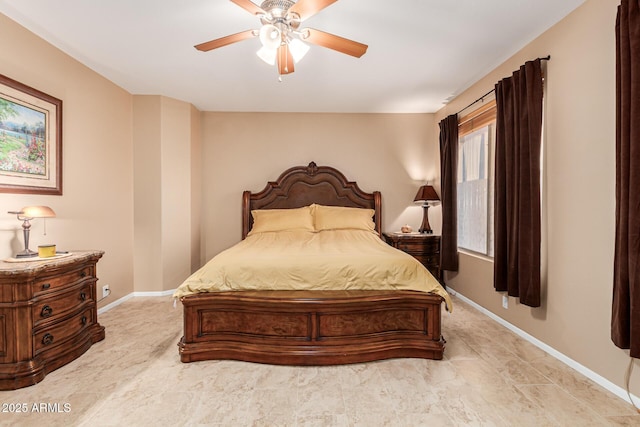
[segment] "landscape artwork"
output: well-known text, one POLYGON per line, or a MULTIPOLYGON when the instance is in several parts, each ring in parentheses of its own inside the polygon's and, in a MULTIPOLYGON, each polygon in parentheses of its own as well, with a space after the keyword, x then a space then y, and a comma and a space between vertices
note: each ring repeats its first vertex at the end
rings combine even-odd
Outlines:
POLYGON ((39 176, 46 176, 45 162, 47 154, 47 148, 45 142, 46 114, 0 97, 0 172, 39 176))
POLYGON ((61 129, 62 101, 0 74, 0 192, 62 195, 61 145, 62 135, 61 129))

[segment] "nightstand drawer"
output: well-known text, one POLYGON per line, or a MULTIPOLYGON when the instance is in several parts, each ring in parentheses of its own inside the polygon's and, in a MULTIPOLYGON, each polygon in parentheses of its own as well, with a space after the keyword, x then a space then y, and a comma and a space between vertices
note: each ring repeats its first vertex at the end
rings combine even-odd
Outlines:
POLYGON ((394 233, 383 233, 384 240, 390 245, 414 257, 422 264, 431 271, 436 278, 440 280, 440 272, 439 268, 440 258, 440 236, 432 234, 426 234, 412 233, 408 234, 394 233))
POLYGON ((397 244, 397 248, 405 252, 413 254, 432 254, 439 253, 439 243, 432 243, 406 242, 401 242, 397 244))
POLYGON ((397 248, 407 252, 434 253, 439 252, 440 246, 439 241, 419 242, 410 241, 408 242, 397 242, 397 248))
POLYGON ((421 263, 427 267, 435 267, 439 266, 439 254, 437 255, 430 255, 426 256, 422 255, 412 255, 417 259, 421 262, 421 263))
POLYGON ((33 323, 36 326, 46 321, 52 321, 66 314, 77 310, 79 306, 88 301, 92 301, 92 295, 93 281, 87 281, 87 282, 69 291, 51 298, 45 298, 40 300, 34 304, 32 313, 33 323))
POLYGON ((397 244, 397 248, 405 252, 410 253, 419 253, 419 254, 423 253, 424 246, 422 243, 418 242, 400 242, 398 243, 397 244))
POLYGON ((90 326, 95 322, 92 307, 89 307, 66 321, 55 324, 42 330, 34 335, 34 346, 35 354, 61 344, 80 332, 81 330, 90 326))
POLYGON ((94 270, 93 266, 85 266, 87 267, 56 276, 38 278, 34 284, 33 282, 33 295, 36 296, 41 295, 45 293, 52 292, 73 284, 81 280, 92 278, 95 279, 94 270))

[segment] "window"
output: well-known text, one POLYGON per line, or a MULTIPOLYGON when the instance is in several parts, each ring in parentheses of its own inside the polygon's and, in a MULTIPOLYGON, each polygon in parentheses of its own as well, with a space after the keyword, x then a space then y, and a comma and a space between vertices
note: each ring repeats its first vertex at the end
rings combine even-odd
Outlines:
POLYGON ((494 179, 493 156, 495 145, 495 131, 496 109, 494 100, 470 114, 460 119, 459 126, 458 157, 457 199, 458 217, 458 247, 467 250, 492 257, 493 253, 493 183, 494 179))

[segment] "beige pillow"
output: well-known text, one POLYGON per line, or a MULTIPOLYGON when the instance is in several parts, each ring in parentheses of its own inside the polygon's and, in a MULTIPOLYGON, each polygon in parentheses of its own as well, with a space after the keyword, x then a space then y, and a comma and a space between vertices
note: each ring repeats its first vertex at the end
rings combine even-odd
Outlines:
POLYGON ((372 209, 342 207, 318 205, 312 205, 315 219, 314 223, 316 231, 344 229, 355 229, 371 231, 375 231, 375 224, 373 220, 373 216, 376 212, 372 209))
POLYGON ((291 209, 275 209, 253 210, 251 212, 253 219, 253 225, 251 230, 248 235, 259 233, 268 232, 294 230, 299 230, 314 231, 312 211, 310 206, 291 209))

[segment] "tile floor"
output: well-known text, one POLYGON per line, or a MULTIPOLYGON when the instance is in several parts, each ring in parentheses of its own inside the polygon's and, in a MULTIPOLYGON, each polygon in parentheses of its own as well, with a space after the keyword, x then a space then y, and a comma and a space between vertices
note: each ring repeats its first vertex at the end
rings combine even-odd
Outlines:
POLYGON ((99 316, 100 323, 106 327, 106 338, 75 361, 51 373, 40 383, 20 390, 0 392, 0 404, 27 404, 28 413, 0 413, 1 426, 351 426, 640 426, 640 414, 630 405, 519 337, 458 299, 454 313, 443 316, 443 331, 447 340, 444 361, 402 359, 333 367, 283 367, 228 361, 212 361, 184 364, 179 361, 177 344, 182 332, 181 307, 174 309, 170 298, 136 297, 99 316), (57 412, 34 412, 34 408, 58 408, 57 412))

